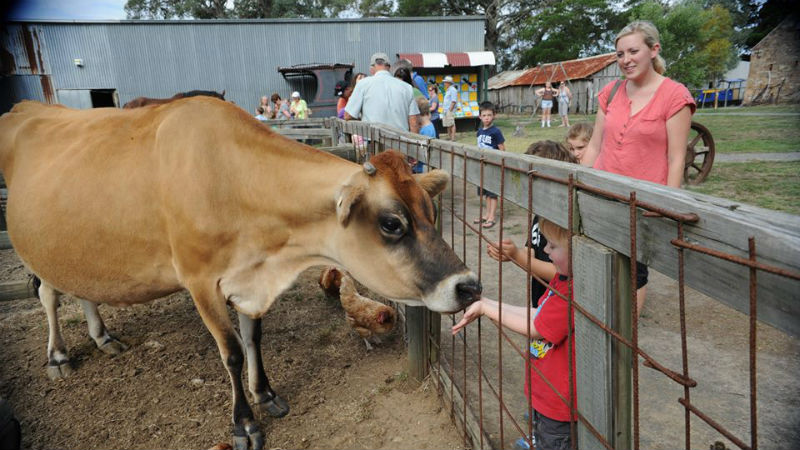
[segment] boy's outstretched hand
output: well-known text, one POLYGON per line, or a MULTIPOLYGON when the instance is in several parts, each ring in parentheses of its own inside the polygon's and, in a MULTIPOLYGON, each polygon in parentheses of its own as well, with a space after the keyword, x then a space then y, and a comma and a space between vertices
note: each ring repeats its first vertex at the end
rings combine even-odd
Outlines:
POLYGON ((495 260, 503 262, 512 260, 518 249, 511 239, 505 239, 499 242, 487 242, 487 252, 489 256, 495 260), (501 247, 502 249, 502 256, 501 253, 501 247))
POLYGON ((463 316, 460 321, 453 326, 451 330, 453 335, 457 334, 461 329, 478 318, 483 314, 483 299, 475 302, 468 307, 465 311, 463 316))

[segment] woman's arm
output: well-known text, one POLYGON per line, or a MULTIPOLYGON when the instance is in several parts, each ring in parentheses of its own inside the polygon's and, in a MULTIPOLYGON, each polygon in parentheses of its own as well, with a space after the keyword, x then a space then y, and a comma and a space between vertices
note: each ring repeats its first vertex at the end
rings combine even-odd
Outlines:
POLYGON ((542 96, 544 91, 544 88, 541 88, 537 90, 536 89, 535 94, 537 96, 542 96))
POLYGON ((667 185, 671 187, 681 188, 683 180, 688 137, 691 124, 691 113, 689 105, 684 107, 666 121, 667 135, 667 150, 668 168, 667 185))
POLYGON ((580 164, 587 167, 593 167, 596 160, 599 155, 601 146, 602 144, 603 130, 605 118, 603 111, 598 108, 594 127, 594 131, 591 138, 584 151, 583 157, 581 159, 580 164))
MULTIPOLYGON (((502 306, 502 326, 522 335, 527 335, 533 340, 542 338, 535 328, 533 322, 535 310, 520 306, 516 306, 505 303, 502 306), (531 320, 530 325, 530 334, 528 335, 528 316, 531 320)), ((498 302, 486 298, 482 298, 468 307, 460 321, 452 327, 452 333, 455 334, 461 329, 484 314, 486 316, 498 324, 500 315, 498 309, 498 302)))

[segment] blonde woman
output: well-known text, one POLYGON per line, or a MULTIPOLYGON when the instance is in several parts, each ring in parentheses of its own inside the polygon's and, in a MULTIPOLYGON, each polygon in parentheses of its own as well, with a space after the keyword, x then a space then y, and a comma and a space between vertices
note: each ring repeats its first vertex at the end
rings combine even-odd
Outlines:
MULTIPOLYGON (((618 33, 615 43, 617 62, 625 80, 611 82, 601 90, 598 96, 599 109, 596 116, 594 132, 581 160, 582 165, 680 189, 682 183, 687 141, 691 123, 691 117, 695 110, 695 101, 685 86, 664 76, 665 62, 660 55, 661 47, 658 30, 651 22, 637 21, 629 24, 618 33)), ((645 295, 644 286, 647 282, 647 267, 639 263, 637 285, 638 309, 641 313, 645 295)))

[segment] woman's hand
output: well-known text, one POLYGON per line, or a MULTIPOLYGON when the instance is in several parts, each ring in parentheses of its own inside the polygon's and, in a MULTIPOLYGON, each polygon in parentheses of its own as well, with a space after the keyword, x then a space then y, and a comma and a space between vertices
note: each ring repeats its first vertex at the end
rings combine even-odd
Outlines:
POLYGON ((518 250, 517 246, 510 239, 505 239, 500 242, 491 242, 487 243, 487 254, 493 259, 501 262, 512 261, 518 250))
POLYGON ((483 299, 482 299, 470 305, 465 311, 463 316, 459 322, 453 326, 451 330, 453 335, 457 334, 461 329, 478 318, 483 315, 483 299))

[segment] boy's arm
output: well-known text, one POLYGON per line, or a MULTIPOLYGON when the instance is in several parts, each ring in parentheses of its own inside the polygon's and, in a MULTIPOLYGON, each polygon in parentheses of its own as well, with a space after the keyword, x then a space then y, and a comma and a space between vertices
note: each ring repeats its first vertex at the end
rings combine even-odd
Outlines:
POLYGON ((499 145, 498 143, 498 149, 502 151, 505 151, 506 149, 504 143, 500 143, 499 145))
POLYGON ((502 305, 502 322, 499 321, 500 313, 498 310, 499 302, 485 298, 481 298, 481 300, 472 304, 465 312, 461 320, 451 328, 454 335, 462 328, 484 314, 486 316, 496 323, 501 323, 502 326, 522 335, 528 334, 528 315, 530 310, 530 333, 528 336, 532 339, 539 339, 543 337, 537 332, 534 326, 533 321, 535 310, 524 307, 505 304, 502 305))

